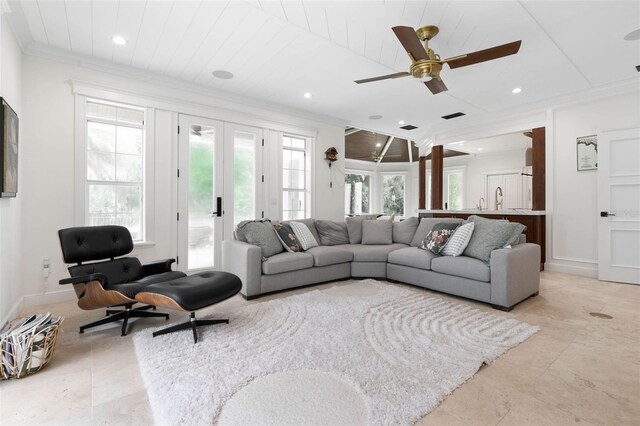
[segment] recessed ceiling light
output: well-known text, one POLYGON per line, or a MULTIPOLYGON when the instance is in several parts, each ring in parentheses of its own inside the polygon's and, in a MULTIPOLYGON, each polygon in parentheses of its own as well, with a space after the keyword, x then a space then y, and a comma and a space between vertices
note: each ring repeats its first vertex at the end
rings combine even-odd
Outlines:
POLYGON ((303 94, 304 98, 309 99, 312 97, 311 93, 307 92, 303 94))
POLYGON ((212 72, 212 74, 213 76, 220 79, 230 79, 234 77, 234 74, 228 71, 222 70, 216 70, 212 72))
POLYGON ((479 148, 476 150, 481 151, 483 150, 483 148, 479 148))
POLYGON ((399 125, 404 125, 405 123, 405 121, 403 120, 401 120, 399 121, 398 122, 399 125))
POLYGON ((518 94, 522 92, 522 89, 519 87, 517 87, 512 90, 513 95, 514 94, 518 94))
POLYGON ((122 46, 127 44, 126 39, 124 39, 124 37, 117 35, 116 35, 112 37, 112 40, 114 44, 122 46))
POLYGON ((640 40, 640 29, 638 29, 631 32, 624 37, 624 40, 631 41, 636 40, 640 40))
POLYGON ((382 118, 382 116, 380 115, 372 115, 368 117, 371 120, 378 120, 382 118))
POLYGON ((377 143, 376 146, 377 147, 381 147, 381 143, 377 143))

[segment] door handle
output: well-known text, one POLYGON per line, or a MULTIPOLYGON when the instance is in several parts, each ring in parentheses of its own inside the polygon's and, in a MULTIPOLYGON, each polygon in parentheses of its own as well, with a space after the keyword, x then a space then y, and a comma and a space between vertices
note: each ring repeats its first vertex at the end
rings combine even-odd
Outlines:
POLYGON ((613 213, 608 212, 604 211, 601 211, 600 213, 600 217, 608 217, 615 216, 615 214, 613 213))
POLYGON ((222 197, 217 197, 216 202, 216 211, 214 212, 210 212, 210 215, 216 215, 217 217, 221 217, 223 213, 222 206, 222 197))

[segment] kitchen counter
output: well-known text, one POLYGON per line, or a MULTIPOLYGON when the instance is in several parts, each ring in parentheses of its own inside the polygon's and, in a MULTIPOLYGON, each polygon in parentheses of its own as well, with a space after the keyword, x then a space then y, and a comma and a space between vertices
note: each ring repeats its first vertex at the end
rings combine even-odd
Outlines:
POLYGON ((543 216, 547 213, 545 211, 522 209, 489 210, 468 209, 456 210, 434 210, 418 209, 418 214, 449 214, 456 215, 454 214, 483 215, 493 215, 510 216, 514 215, 533 216, 543 216))

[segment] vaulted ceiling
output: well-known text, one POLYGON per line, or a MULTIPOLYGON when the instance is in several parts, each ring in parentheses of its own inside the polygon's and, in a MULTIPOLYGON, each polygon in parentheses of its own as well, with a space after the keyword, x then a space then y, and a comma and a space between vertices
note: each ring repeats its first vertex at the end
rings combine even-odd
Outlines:
POLYGON ((640 27, 640 1, 497 1, 247 1, 52 1, 9 1, 11 25, 26 51, 54 50, 114 64, 318 114, 346 120, 350 125, 414 140, 426 126, 442 122, 441 116, 459 111, 471 116, 486 112, 498 111, 563 95, 638 78, 635 66, 640 64, 640 41, 624 41, 624 35, 640 27), (417 79, 407 78, 356 85, 353 80, 407 70, 411 62, 390 28, 399 25, 418 27, 430 24, 439 25, 440 33, 429 45, 444 58, 517 40, 523 40, 519 54, 451 71, 446 65, 441 73, 450 91, 433 96, 417 79), (227 80, 212 77, 213 70, 227 70, 235 76, 227 80), (411 132, 399 129, 399 120, 419 127, 411 132), (126 46, 116 46, 111 40, 116 34, 126 38, 126 46), (522 94, 511 94, 514 87, 522 87, 522 94), (373 115, 382 115, 377 121, 367 118, 373 115), (310 100, 303 97, 305 92, 312 93, 310 100))

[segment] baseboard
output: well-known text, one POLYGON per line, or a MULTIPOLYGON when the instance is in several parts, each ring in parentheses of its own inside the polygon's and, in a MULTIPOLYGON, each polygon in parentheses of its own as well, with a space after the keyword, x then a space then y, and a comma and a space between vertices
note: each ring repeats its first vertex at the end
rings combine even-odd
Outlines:
POLYGON ((563 264, 562 263, 546 262, 544 266, 546 271, 563 273, 582 276, 592 278, 598 278, 598 265, 588 266, 579 266, 563 264))
POLYGON ((62 290, 43 293, 27 295, 23 296, 23 307, 28 307, 62 302, 71 301, 76 299, 76 295, 72 288, 66 290, 62 290))

